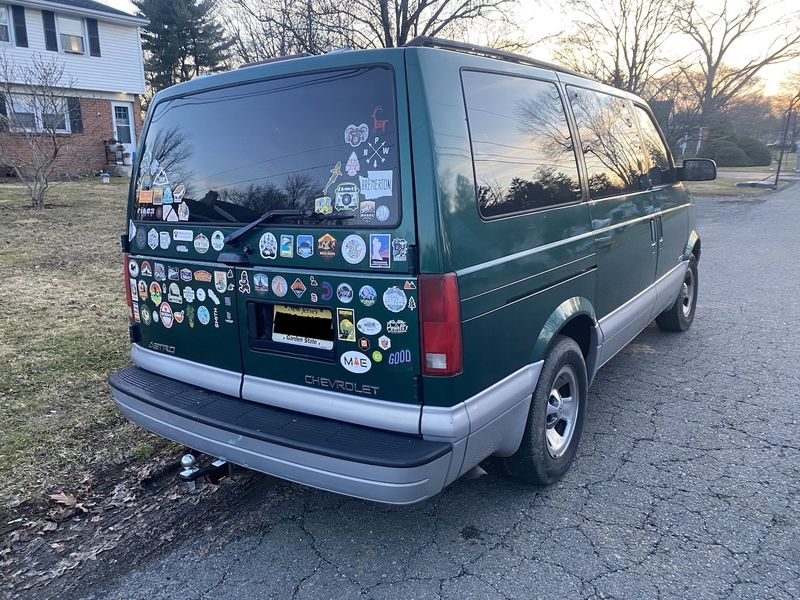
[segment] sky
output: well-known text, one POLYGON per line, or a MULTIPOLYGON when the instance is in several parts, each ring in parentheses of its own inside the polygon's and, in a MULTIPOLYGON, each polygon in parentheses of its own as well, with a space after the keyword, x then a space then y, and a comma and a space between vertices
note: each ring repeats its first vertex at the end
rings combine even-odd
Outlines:
MULTIPOLYGON (((532 40, 539 40, 559 33, 564 23, 568 23, 572 15, 560 0, 522 0, 515 22, 521 23, 527 37, 532 40)), ((770 37, 775 35, 774 27, 768 27, 761 31, 753 32, 743 41, 732 48, 729 62, 734 66, 743 64, 753 57, 753 49, 763 50, 769 42, 770 37)), ((764 83, 765 94, 779 93, 781 84, 791 72, 800 72, 800 58, 766 67, 759 73, 764 83)), ((766 0, 768 7, 765 22, 779 22, 789 13, 795 0, 766 0)), ((129 0, 99 0, 103 3, 131 13, 135 13, 135 8, 129 0)), ((685 53, 686 47, 685 40, 676 37, 667 50, 678 57, 685 53)), ((533 55, 542 60, 552 60, 551 52, 545 44, 534 49, 533 55)), ((720 4, 720 0, 697 0, 700 6, 716 7, 720 4)), ((729 6, 734 10, 743 5, 746 0, 728 0, 729 6)), ((794 22, 791 26, 795 30, 800 24, 794 22)))

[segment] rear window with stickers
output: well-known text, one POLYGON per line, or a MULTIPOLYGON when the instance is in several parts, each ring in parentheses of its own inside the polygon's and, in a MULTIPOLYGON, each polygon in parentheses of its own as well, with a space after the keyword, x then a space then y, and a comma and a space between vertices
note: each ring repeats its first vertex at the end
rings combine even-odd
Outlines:
POLYGON ((134 219, 148 221, 245 224, 272 210, 299 209, 309 213, 295 222, 311 225, 326 221, 326 226, 363 227, 394 227, 400 219, 397 129, 393 70, 377 66, 286 77, 209 91, 159 103, 154 110, 141 154, 136 184, 134 219))

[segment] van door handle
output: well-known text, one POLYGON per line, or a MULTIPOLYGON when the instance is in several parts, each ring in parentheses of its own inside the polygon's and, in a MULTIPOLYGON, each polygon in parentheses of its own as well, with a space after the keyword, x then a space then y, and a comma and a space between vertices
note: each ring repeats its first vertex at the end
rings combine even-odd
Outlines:
POLYGON ((651 243, 651 247, 652 253, 655 253, 657 244, 656 239, 656 230, 655 219, 650 219, 649 226, 650 224, 651 243))
POLYGON ((660 251, 663 247, 663 242, 664 238, 663 231, 663 218, 659 214, 658 219, 658 247, 660 251))

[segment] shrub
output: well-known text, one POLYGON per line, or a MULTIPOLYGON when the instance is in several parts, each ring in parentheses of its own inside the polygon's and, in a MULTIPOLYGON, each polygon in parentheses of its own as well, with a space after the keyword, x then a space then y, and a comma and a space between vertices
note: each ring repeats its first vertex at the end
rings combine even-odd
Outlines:
POLYGON ((727 167, 752 166, 748 155, 734 143, 726 139, 712 139, 704 142, 698 154, 699 157, 714 159, 718 167, 727 167))
POLYGON ((770 151, 761 141, 749 136, 737 136, 736 143, 741 150, 745 153, 750 160, 748 166, 767 166, 771 164, 772 158, 770 151))

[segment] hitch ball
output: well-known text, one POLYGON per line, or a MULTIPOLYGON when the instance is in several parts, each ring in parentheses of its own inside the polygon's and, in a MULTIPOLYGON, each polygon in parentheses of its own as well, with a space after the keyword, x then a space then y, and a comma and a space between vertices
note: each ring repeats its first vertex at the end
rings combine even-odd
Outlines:
POLYGON ((186 470, 191 469, 196 466, 197 461, 194 455, 187 453, 182 456, 181 461, 181 465, 182 469, 186 470))

